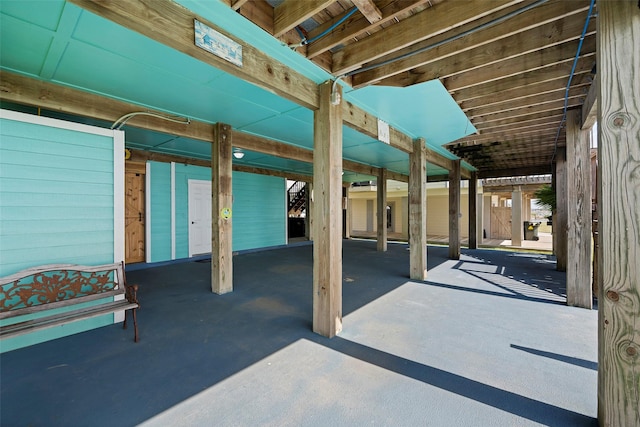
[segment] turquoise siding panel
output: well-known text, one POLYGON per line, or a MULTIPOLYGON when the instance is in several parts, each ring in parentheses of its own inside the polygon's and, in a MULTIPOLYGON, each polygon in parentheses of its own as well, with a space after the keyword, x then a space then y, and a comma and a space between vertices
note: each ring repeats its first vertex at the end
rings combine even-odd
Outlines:
POLYGON ((1 119, 0 127, 0 275, 7 275, 32 266, 50 263, 100 264, 113 262, 113 197, 113 144, 111 138, 77 131, 56 128, 6 119, 1 119))
MULTIPOLYGON (((286 181, 282 178, 237 172, 233 172, 233 251, 281 245, 286 244, 286 210, 285 206, 286 190, 286 181)), ((171 260, 171 165, 166 163, 151 162, 151 206, 152 262, 171 260)), ((175 164, 175 237, 176 259, 187 258, 189 254, 188 181, 193 180, 211 181, 211 168, 189 165, 175 164)))
POLYGON ((211 181, 211 172, 210 168, 190 165, 176 164, 175 169, 175 193, 176 213, 176 258, 185 258, 189 256, 189 228, 188 205, 188 180, 196 180, 211 181))
MULTIPOLYGON (((112 138, 74 130, 63 129, 2 118, 0 122, 0 277, 34 266, 52 263, 71 263, 91 265, 110 263, 114 261, 114 185, 113 142, 112 138)), ((3 340, 0 345, 0 353, 113 323, 113 314, 3 340)), ((20 321, 43 315, 39 313, 21 317, 20 321)))
POLYGON ((233 247, 233 251, 281 245, 286 244, 286 232, 285 228, 286 214, 285 202, 286 192, 286 182, 284 178, 238 172, 233 172, 233 247))
POLYGON ((171 259, 171 167, 169 163, 149 162, 151 172, 150 197, 151 207, 150 211, 151 229, 151 262, 165 261, 171 259))

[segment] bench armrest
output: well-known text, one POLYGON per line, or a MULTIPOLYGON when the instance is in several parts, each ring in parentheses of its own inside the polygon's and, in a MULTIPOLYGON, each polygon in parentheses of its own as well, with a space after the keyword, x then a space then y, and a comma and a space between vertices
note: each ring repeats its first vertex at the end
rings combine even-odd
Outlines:
POLYGON ((137 299, 137 294, 138 288, 139 288, 137 284, 133 285, 126 285, 126 298, 130 303, 134 303, 139 304, 138 300, 137 299))

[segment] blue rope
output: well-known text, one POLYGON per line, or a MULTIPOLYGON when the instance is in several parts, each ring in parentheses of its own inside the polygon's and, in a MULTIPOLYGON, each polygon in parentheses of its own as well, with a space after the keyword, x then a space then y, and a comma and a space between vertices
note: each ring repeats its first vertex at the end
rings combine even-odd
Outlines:
POLYGON ((348 13, 335 23, 321 33, 311 39, 307 40, 303 38, 302 45, 307 45, 316 41, 328 34, 340 25, 355 13, 358 9, 354 6, 348 13))
POLYGON ((554 143, 554 151, 551 162, 553 165, 557 151, 557 145, 560 134, 563 126, 566 120, 568 106, 568 102, 569 92, 571 84, 577 65, 579 59, 580 53, 592 14, 595 0, 591 0, 589 10, 587 16, 579 42, 576 54, 574 60, 569 78, 565 91, 564 105, 563 112, 563 116, 556 135, 554 143))

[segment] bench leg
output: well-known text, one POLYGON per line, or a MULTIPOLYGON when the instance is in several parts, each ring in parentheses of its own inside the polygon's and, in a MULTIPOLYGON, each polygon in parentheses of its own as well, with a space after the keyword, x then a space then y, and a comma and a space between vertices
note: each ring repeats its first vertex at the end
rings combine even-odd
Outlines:
POLYGON ((131 311, 133 319, 134 327, 134 342, 138 342, 139 341, 138 336, 138 331, 136 314, 136 310, 134 307, 133 309, 125 310, 125 316, 123 324, 123 329, 127 329, 127 312, 131 311))
POLYGON ((131 310, 132 312, 134 327, 134 342, 136 342, 137 343, 139 341, 138 334, 137 320, 136 313, 137 309, 135 308, 131 310))

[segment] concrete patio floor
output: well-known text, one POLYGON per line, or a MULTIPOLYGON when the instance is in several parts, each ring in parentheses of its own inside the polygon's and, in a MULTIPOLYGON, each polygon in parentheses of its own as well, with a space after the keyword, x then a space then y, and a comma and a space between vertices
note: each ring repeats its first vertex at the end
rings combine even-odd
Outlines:
POLYGON ((343 241, 343 333, 329 340, 312 333, 312 246, 306 245, 234 256, 234 292, 221 296, 210 293, 210 262, 186 262, 127 272, 129 283, 139 283, 141 307, 138 314, 141 342, 133 344, 132 331, 113 325, 3 354, 0 358, 0 425, 5 426, 122 426, 142 424, 152 426, 345 426, 368 425, 411 426, 587 426, 596 425, 597 357, 597 312, 564 305, 565 274, 555 271, 555 259, 548 255, 487 250, 464 250, 460 261, 447 260, 447 247, 428 247, 429 281, 410 281, 407 245, 390 243, 388 253, 377 253, 375 241, 343 241))

